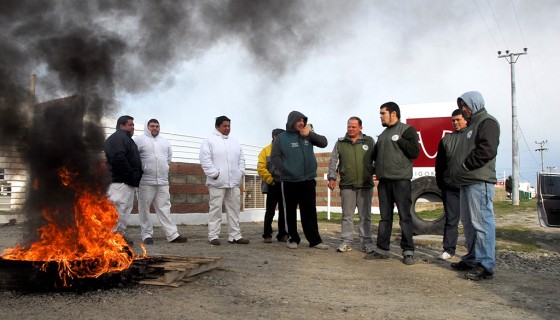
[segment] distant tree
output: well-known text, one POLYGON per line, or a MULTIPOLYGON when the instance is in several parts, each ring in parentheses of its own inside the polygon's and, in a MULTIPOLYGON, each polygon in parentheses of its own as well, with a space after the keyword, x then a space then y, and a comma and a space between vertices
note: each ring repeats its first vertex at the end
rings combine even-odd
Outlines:
POLYGON ((508 177, 505 182, 505 188, 506 192, 511 193, 512 191, 512 177, 511 175, 509 176, 508 177))

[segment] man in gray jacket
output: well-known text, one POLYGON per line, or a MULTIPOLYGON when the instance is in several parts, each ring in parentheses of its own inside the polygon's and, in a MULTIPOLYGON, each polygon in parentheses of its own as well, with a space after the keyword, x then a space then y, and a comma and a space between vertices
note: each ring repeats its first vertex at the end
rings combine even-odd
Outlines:
POLYGON ((467 253, 460 262, 451 264, 452 269, 469 271, 465 274, 466 279, 474 280, 491 279, 494 273, 495 261, 495 226, 493 206, 494 186, 497 181, 495 169, 500 130, 498 121, 486 111, 484 99, 480 93, 475 91, 471 91, 463 94, 457 99, 457 103, 467 118, 468 126, 461 134, 461 138, 451 162, 450 171, 450 176, 454 185, 460 186, 460 213, 466 241, 467 253))
POLYGON ((153 238, 153 226, 150 216, 150 205, 153 205, 159 221, 166 236, 167 241, 173 243, 184 243, 188 239, 179 235, 177 227, 171 219, 170 211, 171 207, 168 176, 169 176, 169 165, 172 159, 172 152, 171 145, 168 140, 160 134, 160 125, 157 119, 150 119, 147 124, 144 134, 133 138, 138 148, 143 170, 143 174, 140 183, 138 191, 138 206, 141 229, 141 234, 144 244, 150 245, 154 243, 153 238))

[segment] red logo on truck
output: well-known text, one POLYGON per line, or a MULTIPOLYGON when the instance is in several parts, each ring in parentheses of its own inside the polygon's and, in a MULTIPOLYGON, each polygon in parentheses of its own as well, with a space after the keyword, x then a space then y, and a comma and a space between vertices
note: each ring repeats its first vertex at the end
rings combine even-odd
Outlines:
POLYGON ((418 133, 419 138, 420 152, 418 158, 413 163, 413 167, 435 167, 435 160, 439 143, 444 136, 452 132, 453 128, 451 120, 451 117, 433 117, 431 118, 412 118, 406 119, 406 123, 415 127, 418 133))

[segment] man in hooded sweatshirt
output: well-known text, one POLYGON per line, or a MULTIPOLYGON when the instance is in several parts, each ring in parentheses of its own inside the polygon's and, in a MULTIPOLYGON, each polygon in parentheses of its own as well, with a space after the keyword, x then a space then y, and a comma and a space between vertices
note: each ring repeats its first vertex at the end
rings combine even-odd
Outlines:
POLYGON ((188 239, 179 235, 177 226, 171 219, 170 211, 171 207, 169 188, 169 165, 172 159, 172 152, 171 145, 167 139, 160 134, 160 125, 157 119, 150 119, 148 122, 143 134, 133 138, 138 148, 144 174, 140 182, 138 193, 138 207, 141 229, 141 236, 144 244, 150 245, 153 244, 153 225, 150 218, 150 205, 153 205, 158 219, 166 236, 166 240, 171 243, 184 243, 188 239))
POLYGON ((274 167, 273 175, 280 176, 282 195, 284 202, 284 212, 289 238, 286 247, 296 250, 301 240, 297 230, 297 208, 299 204, 301 223, 304 233, 310 247, 327 250, 329 246, 323 243, 318 230, 316 202, 316 189, 317 163, 313 149, 313 145, 324 149, 328 143, 326 137, 313 132, 311 125, 307 125, 309 119, 299 111, 292 111, 288 116, 285 132, 281 133, 273 142, 271 154, 271 162, 274 167))
POLYGON ((495 169, 500 130, 498 121, 486 111, 484 99, 480 93, 475 91, 463 93, 457 100, 458 107, 462 110, 468 121, 468 126, 462 133, 450 165, 450 174, 453 184, 460 187, 460 214, 467 246, 467 253, 460 262, 452 263, 451 267, 456 270, 468 271, 465 275, 467 279, 474 280, 491 279, 494 273, 495 261, 495 226, 493 206, 494 186, 497 181, 495 169))
MULTIPOLYGON (((117 119, 116 131, 106 139, 104 146, 104 151, 107 161, 108 168, 111 174, 111 182, 108 192, 109 200, 114 204, 118 214, 118 220, 114 230, 124 236, 133 206, 134 196, 135 191, 139 184, 143 173, 138 149, 132 138, 134 131, 134 118, 125 114, 117 119)), ((132 246, 133 241, 125 237, 126 242, 132 246)))

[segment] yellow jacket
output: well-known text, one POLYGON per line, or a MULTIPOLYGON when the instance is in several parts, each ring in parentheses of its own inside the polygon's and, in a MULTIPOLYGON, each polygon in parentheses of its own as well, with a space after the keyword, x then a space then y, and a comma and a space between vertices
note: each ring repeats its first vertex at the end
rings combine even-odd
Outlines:
POLYGON ((272 144, 267 145, 269 146, 264 147, 261 151, 258 156, 257 170, 258 174, 266 184, 270 185, 273 181, 273 178, 270 172, 268 171, 267 166, 267 162, 270 161, 270 155, 272 147, 272 144))

